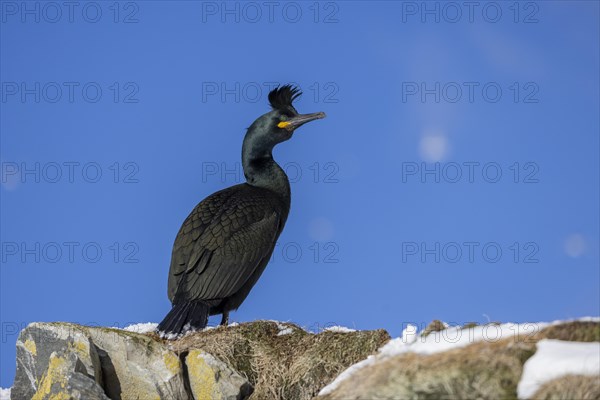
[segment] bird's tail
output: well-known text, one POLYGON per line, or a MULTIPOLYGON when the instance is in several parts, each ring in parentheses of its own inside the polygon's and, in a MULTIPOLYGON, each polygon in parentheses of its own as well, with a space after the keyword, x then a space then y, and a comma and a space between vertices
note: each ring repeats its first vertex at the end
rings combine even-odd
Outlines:
POLYGON ((186 302, 181 302, 173 305, 173 307, 158 326, 158 330, 161 335, 177 335, 192 330, 200 330, 207 326, 210 309, 210 306, 206 303, 197 299, 196 301, 186 302))

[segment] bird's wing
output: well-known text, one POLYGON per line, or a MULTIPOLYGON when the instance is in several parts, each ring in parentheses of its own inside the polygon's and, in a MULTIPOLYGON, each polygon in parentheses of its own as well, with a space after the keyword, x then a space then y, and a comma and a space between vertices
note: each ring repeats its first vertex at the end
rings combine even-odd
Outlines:
MULTIPOLYGON (((174 276, 178 276, 185 272, 197 267, 204 252, 193 252, 195 245, 203 234, 211 225, 218 224, 220 216, 225 210, 224 206, 227 202, 229 198, 233 196, 236 186, 217 192, 211 195, 198 204, 191 212, 182 225, 178 233, 173 246, 170 273, 170 278, 174 276)), ((201 264, 200 268, 204 268, 207 260, 206 257, 201 264)), ((171 288, 171 282, 168 287, 171 288)))
POLYGON ((175 298, 189 301, 201 299, 207 300, 225 298, 237 292, 261 263, 271 252, 280 229, 280 216, 278 212, 277 201, 271 196, 240 188, 227 193, 219 192, 200 203, 184 223, 174 245, 169 282, 169 296, 173 302, 175 298))

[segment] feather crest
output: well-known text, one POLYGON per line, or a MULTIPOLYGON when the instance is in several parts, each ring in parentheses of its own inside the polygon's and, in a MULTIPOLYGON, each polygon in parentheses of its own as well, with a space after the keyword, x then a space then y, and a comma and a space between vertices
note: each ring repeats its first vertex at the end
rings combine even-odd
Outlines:
POLYGON ((291 106, 294 100, 299 97, 302 93, 300 89, 294 86, 290 85, 284 85, 274 89, 269 93, 268 98, 270 104, 273 109, 284 109, 291 106))

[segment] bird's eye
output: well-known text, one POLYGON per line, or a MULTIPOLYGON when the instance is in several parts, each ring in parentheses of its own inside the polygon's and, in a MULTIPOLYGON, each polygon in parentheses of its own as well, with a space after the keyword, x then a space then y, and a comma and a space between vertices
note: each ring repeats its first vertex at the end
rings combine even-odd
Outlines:
POLYGON ((287 127, 291 124, 288 122, 287 123, 288 117, 285 115, 281 115, 280 117, 280 121, 277 125, 277 127, 282 129, 287 127))

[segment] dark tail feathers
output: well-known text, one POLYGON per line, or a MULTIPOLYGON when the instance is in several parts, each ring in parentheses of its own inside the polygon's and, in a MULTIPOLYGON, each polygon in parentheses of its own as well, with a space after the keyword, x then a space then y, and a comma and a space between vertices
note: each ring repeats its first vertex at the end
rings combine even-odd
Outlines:
POLYGON ((180 334, 188 330, 200 330, 207 326, 210 309, 210 306, 206 303, 199 300, 190 302, 182 302, 178 304, 175 304, 163 320, 158 326, 158 331, 162 334, 180 334))

